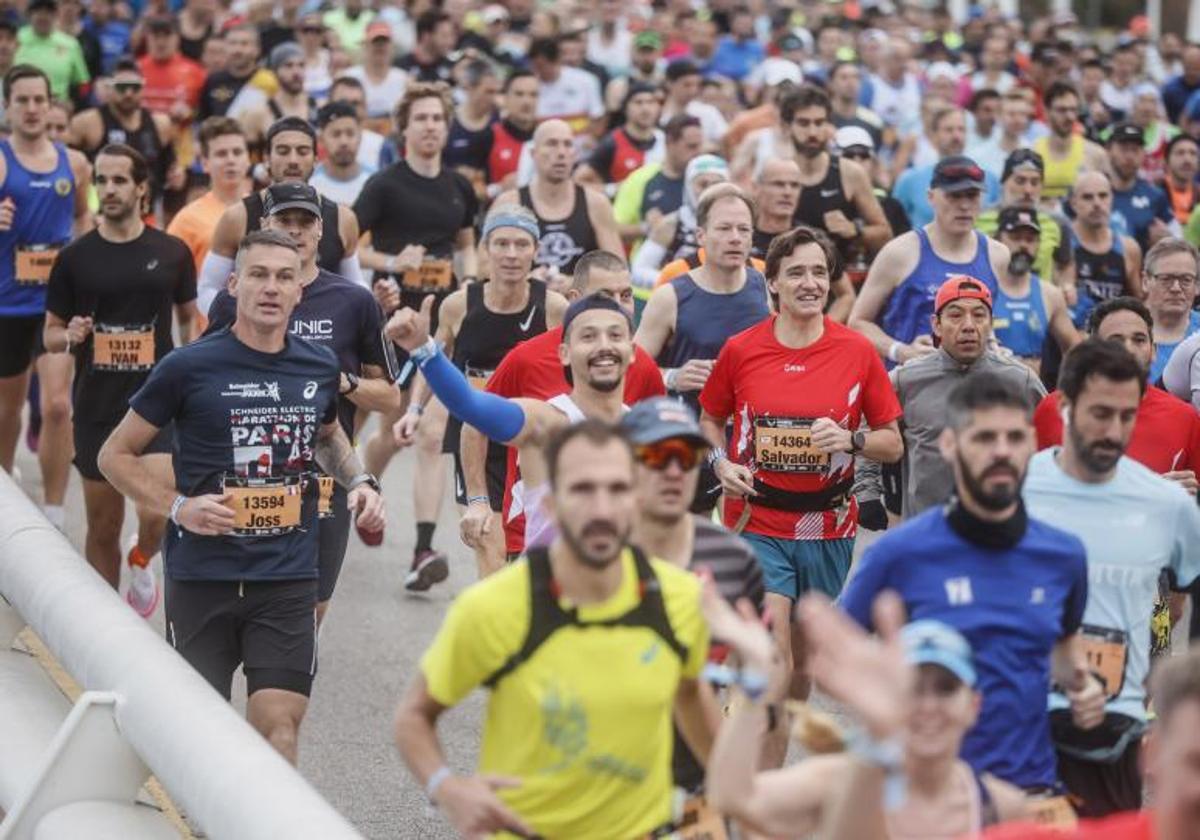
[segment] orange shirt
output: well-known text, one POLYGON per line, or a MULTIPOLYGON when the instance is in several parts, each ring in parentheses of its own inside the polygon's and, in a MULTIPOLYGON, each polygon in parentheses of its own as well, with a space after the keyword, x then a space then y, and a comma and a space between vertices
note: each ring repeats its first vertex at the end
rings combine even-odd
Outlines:
POLYGON ((218 222, 226 207, 210 190, 183 207, 174 217, 167 229, 167 233, 177 237, 185 242, 192 253, 198 276, 205 257, 210 247, 213 233, 218 222))
MULTIPOLYGON (((703 264, 705 260, 704 248, 700 248, 693 257, 680 258, 666 264, 660 271, 655 283, 655 287, 663 285, 675 278, 703 264)), ((765 273, 765 261, 751 257, 747 264, 761 272, 765 273)))

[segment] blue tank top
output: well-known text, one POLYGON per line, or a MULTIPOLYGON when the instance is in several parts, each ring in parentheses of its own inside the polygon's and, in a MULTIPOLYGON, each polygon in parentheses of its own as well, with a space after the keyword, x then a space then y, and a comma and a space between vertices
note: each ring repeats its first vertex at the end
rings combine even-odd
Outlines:
POLYGON ((747 267, 746 281, 740 290, 732 294, 715 294, 700 287, 687 272, 669 281, 677 298, 677 313, 674 333, 670 342, 661 352, 658 361, 662 368, 676 368, 693 359, 715 360, 724 344, 734 335, 760 322, 769 315, 768 299, 765 278, 758 270, 747 267))
POLYGON ((0 200, 11 199, 15 206, 12 229, 0 232, 0 317, 43 316, 49 271, 58 249, 71 239, 74 215, 75 184, 65 145, 55 142, 58 159, 55 169, 46 173, 32 172, 20 164, 9 142, 0 140, 0 149, 5 161, 7 172, 4 182, 0 187, 0 200))
POLYGON ((998 342, 1017 356, 1028 358, 1040 358, 1048 327, 1048 319, 1041 290, 1040 278, 1035 274, 1030 277, 1030 289, 1026 296, 1017 298, 1007 295, 1001 287, 997 289, 994 300, 993 319, 993 331, 998 342))
POLYGON ((1114 229, 1112 235, 1112 248, 1106 253, 1096 253, 1084 247, 1072 230, 1071 243, 1076 268, 1077 288, 1077 303, 1070 308, 1071 317, 1077 327, 1082 328, 1085 324, 1092 308, 1102 301, 1125 294, 1126 281, 1124 248, 1122 236, 1114 229))
POLYGON ((944 260, 936 254, 923 227, 917 227, 915 232, 919 240, 919 261, 913 270, 892 292, 881 321, 881 328, 895 340, 909 344, 919 336, 931 333, 930 323, 937 291, 947 278, 954 275, 965 274, 984 282, 995 297, 998 286, 989 258, 987 238, 983 233, 976 232, 977 246, 974 258, 966 263, 957 263, 944 260))

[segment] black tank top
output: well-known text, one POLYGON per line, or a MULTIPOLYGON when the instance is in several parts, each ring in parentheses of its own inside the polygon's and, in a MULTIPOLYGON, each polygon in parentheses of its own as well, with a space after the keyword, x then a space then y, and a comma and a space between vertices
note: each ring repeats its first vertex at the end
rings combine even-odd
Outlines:
POLYGON ((519 201, 521 205, 531 210, 538 219, 541 234, 535 264, 557 267, 564 274, 572 274, 579 257, 588 252, 598 248, 598 242, 587 211, 586 195, 583 187, 574 185, 574 207, 566 219, 548 220, 539 215, 533 204, 529 187, 519 189, 519 201))
POLYGON ((677 213, 675 229, 670 243, 667 248, 666 264, 679 259, 689 259, 699 253, 699 244, 696 225, 685 227, 682 219, 677 213))
POLYGON ((1073 254, 1076 266, 1076 275, 1078 283, 1095 304, 1121 295, 1125 294, 1126 271, 1123 239, 1115 231, 1112 235, 1112 246, 1106 253, 1097 253, 1086 248, 1077 237, 1073 236, 1074 244, 1073 254))
POLYGON ((772 242, 781 233, 770 233, 762 231, 756 227, 753 232, 752 237, 752 244, 750 252, 750 257, 765 260, 767 252, 772 242))
MULTIPOLYGON (((346 253, 340 235, 338 224, 339 215, 337 203, 321 195, 322 223, 323 227, 322 236, 318 243, 317 256, 318 267, 335 274, 339 272, 340 263, 346 253)), ((260 192, 255 191, 242 200, 247 216, 246 234, 260 229, 265 210, 260 192)))
POLYGON ((160 192, 166 176, 167 156, 163 154, 164 146, 158 134, 151 112, 143 107, 140 113, 140 126, 135 130, 128 130, 120 123, 107 105, 103 105, 99 107, 104 131, 104 138, 101 146, 91 151, 88 156, 93 162, 100 149, 109 144, 125 144, 139 152, 146 160, 151 172, 151 193, 153 198, 160 192))
MULTIPOLYGON (((312 96, 307 97, 308 113, 305 119, 315 127, 317 122, 317 116, 318 106, 316 101, 312 96)), ((268 100, 268 108, 275 120, 279 120, 285 116, 282 110, 273 97, 268 100)))
MULTIPOLYGON (((839 158, 831 156, 826 175, 818 184, 802 188, 793 221, 797 225, 805 225, 825 231, 824 213, 839 210, 851 221, 858 217, 857 209, 848 199, 843 191, 839 158)), ((848 240, 830 235, 840 250, 844 250, 848 240)))

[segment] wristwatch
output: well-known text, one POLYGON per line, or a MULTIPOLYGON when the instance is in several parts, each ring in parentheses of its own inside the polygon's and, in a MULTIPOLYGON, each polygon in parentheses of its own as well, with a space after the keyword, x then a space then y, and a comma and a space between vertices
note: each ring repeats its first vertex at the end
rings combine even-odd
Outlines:
POLYGON ((382 490, 380 483, 376 477, 370 473, 364 472, 353 477, 347 484, 347 491, 352 490, 358 486, 366 484, 372 488, 376 493, 381 494, 382 490))
POLYGON ((355 392, 359 385, 359 377, 352 373, 343 371, 342 374, 348 387, 344 391, 339 388, 339 396, 347 396, 355 392))
POLYGON ((852 433, 851 442, 851 447, 850 452, 853 454, 861 453, 865 447, 866 441, 866 433, 860 430, 852 433))

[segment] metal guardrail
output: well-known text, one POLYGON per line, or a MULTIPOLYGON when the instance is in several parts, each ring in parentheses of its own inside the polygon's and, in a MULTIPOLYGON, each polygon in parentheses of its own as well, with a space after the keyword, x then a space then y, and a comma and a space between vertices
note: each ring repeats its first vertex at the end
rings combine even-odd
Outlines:
POLYGON ((7 474, 0 470, 0 677, 0 808, 7 812, 0 826, 0 840, 68 838, 157 838, 177 835, 158 811, 134 804, 135 796, 151 771, 202 832, 215 839, 337 840, 361 836, 269 744, 95 574, 60 532, 54 529, 7 474), (27 622, 84 692, 73 708, 29 656, 9 649, 12 639, 27 622))

